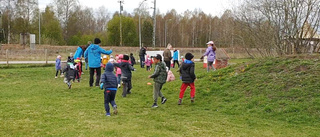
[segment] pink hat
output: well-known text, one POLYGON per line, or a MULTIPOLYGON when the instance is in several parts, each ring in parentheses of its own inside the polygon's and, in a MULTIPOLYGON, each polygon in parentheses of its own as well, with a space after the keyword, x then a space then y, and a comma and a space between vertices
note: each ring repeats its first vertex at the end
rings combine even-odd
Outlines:
POLYGON ((209 42, 205 44, 210 45, 208 44, 213 45, 214 45, 214 42, 213 41, 209 41, 209 42))
POLYGON ((119 56, 119 59, 123 59, 123 54, 119 54, 118 58, 119 56))

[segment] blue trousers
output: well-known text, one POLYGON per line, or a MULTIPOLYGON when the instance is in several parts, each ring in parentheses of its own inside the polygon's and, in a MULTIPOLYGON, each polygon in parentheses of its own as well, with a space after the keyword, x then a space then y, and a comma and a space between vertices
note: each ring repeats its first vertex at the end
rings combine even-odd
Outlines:
POLYGON ((116 107, 115 98, 116 94, 116 90, 105 90, 104 93, 104 104, 106 113, 110 113, 110 109, 109 104, 110 103, 112 107, 116 107))

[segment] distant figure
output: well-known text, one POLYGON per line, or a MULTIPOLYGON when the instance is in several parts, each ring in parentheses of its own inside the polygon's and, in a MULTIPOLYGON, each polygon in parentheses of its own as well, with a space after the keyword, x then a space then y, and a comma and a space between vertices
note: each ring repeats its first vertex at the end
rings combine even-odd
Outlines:
POLYGON ((149 56, 148 54, 145 62, 147 72, 148 71, 152 70, 151 69, 151 58, 150 60, 149 56))
POLYGON ((80 60, 81 71, 82 69, 82 64, 83 66, 82 61, 83 56, 84 58, 84 53, 87 47, 88 46, 79 46, 76 51, 73 57, 74 61, 75 60, 79 58, 80 60))
POLYGON ((162 61, 162 56, 159 54, 157 54, 155 58, 154 56, 154 63, 156 64, 155 66, 154 73, 151 75, 147 77, 149 78, 153 78, 154 80, 154 86, 153 90, 154 94, 153 93, 154 105, 153 103, 152 108, 156 108, 158 107, 157 103, 158 97, 161 97, 161 103, 164 104, 167 100, 164 96, 161 91, 163 84, 165 84, 167 79, 167 74, 165 65, 162 61))
MULTIPOLYGON (((121 86, 121 71, 120 67, 116 67, 116 74, 117 78, 118 88, 122 87, 121 86)), ((115 63, 121 63, 122 61, 123 56, 121 53, 120 55, 116 55, 116 59, 115 63)))
POLYGON ((201 58, 203 58, 203 56, 207 56, 207 63, 208 61, 207 65, 208 63, 207 68, 207 72, 209 72, 210 68, 210 67, 215 71, 216 69, 213 65, 214 60, 215 62, 216 56, 216 49, 215 45, 213 41, 209 41, 207 44, 208 48, 207 47, 206 51, 201 58))
POLYGON ((110 62, 106 64, 105 70, 106 71, 102 74, 100 82, 101 80, 100 88, 103 89, 104 89, 104 103, 106 114, 106 116, 110 116, 110 111, 109 102, 113 108, 115 116, 118 112, 117 109, 117 106, 115 100, 117 89, 117 79, 114 73, 113 74, 114 69, 114 65, 110 62))
POLYGON ((56 59, 56 65, 55 63, 56 73, 55 78, 57 78, 59 71, 60 73, 60 77, 63 77, 61 66, 61 57, 59 54, 56 59))
POLYGON ((181 86, 179 98, 178 105, 181 105, 184 94, 187 87, 190 87, 191 91, 190 93, 191 99, 191 103, 195 102, 194 101, 195 94, 195 90, 194 81, 196 80, 196 76, 194 72, 195 68, 195 63, 194 65, 193 58, 195 56, 190 53, 186 53, 185 57, 185 61, 183 62, 181 67, 179 69, 180 74, 182 82, 183 82, 181 86))
POLYGON ((144 68, 145 57, 147 48, 146 47, 142 47, 140 50, 139 54, 140 60, 140 64, 141 68, 144 68))
POLYGON ((64 83, 65 83, 67 84, 69 89, 71 89, 71 84, 72 86, 71 80, 74 80, 76 75, 76 72, 74 64, 72 62, 68 62, 66 67, 63 71, 65 77, 64 79, 64 83))
POLYGON ((177 63, 178 67, 180 67, 179 60, 178 62, 179 58, 179 57, 178 53, 179 55, 178 50, 174 50, 173 57, 173 62, 174 60, 173 64, 173 68, 175 68, 175 64, 177 63))
POLYGON ((70 57, 69 55, 67 61, 68 62, 74 63, 73 53, 70 53, 70 57))
POLYGON ((94 44, 91 44, 86 50, 83 57, 88 58, 89 67, 90 71, 90 77, 89 86, 92 87, 93 85, 94 80, 93 79, 94 74, 95 70, 97 74, 96 77, 96 81, 95 86, 99 86, 100 77, 101 73, 101 69, 100 65, 101 59, 101 54, 105 54, 110 55, 112 52, 112 50, 106 51, 108 50, 105 50, 100 47, 101 41, 99 38, 95 38, 94 40, 94 44))
POLYGON ((133 53, 130 53, 130 57, 131 65, 134 66, 136 64, 135 57, 134 58, 133 53))
POLYGON ((166 49, 165 49, 163 53, 164 61, 169 70, 170 70, 170 67, 172 58, 171 51, 170 51, 172 47, 171 44, 168 44, 166 49))
POLYGON ((126 97, 127 94, 131 94, 132 85, 131 82, 132 76, 132 72, 130 71, 134 71, 134 68, 130 65, 129 60, 129 56, 127 55, 123 55, 123 59, 121 63, 114 63, 114 66, 119 67, 121 70, 121 79, 123 83, 123 91, 122 96, 125 97, 126 97))

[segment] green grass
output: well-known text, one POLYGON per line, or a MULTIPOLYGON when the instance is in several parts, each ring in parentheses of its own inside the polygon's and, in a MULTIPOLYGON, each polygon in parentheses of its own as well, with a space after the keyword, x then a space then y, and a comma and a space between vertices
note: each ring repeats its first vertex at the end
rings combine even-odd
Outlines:
POLYGON ((196 73, 198 79, 196 83, 196 100, 194 104, 190 103, 189 88, 185 94, 182 106, 177 105, 178 98, 181 81, 173 68, 177 80, 164 85, 162 92, 169 100, 155 109, 151 108, 153 102, 152 95, 152 86, 146 85, 153 80, 146 77, 153 72, 147 72, 137 67, 137 71, 133 73, 133 86, 132 93, 126 98, 121 97, 122 87, 118 90, 116 101, 119 112, 117 116, 106 117, 103 102, 103 91, 95 87, 90 89, 88 82, 88 70, 83 77, 81 83, 74 83, 70 91, 63 82, 63 78, 54 79, 54 66, 46 66, 32 65, 25 67, 20 65, 9 67, 1 67, 0 74, 0 136, 291 136, 318 136, 320 132, 320 82, 320 67, 319 60, 312 59, 308 60, 294 59, 271 58, 262 60, 254 60, 250 62, 237 64, 214 72, 206 73, 201 64, 197 64, 196 73))

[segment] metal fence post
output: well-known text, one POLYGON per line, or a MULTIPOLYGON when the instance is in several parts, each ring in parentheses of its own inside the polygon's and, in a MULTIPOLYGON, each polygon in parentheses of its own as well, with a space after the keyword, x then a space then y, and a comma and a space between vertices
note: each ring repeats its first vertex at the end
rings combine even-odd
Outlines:
POLYGON ((10 50, 6 49, 6 56, 7 66, 9 66, 9 58, 7 57, 9 57, 8 53, 9 51, 10 50))
POLYGON ((47 49, 45 49, 45 60, 46 64, 48 64, 47 53, 47 49))

